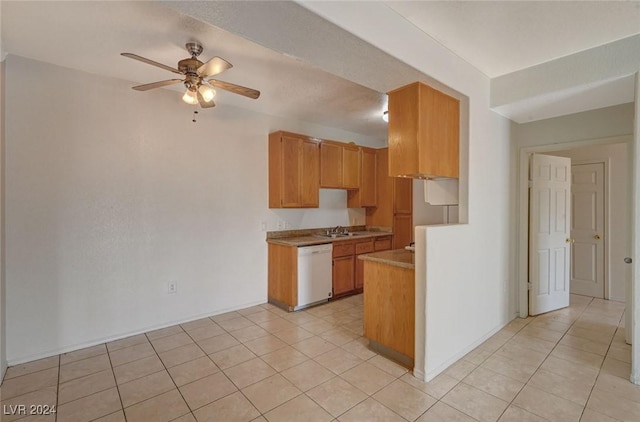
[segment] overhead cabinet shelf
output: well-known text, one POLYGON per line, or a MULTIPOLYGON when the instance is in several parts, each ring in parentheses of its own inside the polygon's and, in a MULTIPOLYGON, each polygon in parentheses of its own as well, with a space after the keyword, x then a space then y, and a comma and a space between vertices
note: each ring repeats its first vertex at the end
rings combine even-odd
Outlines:
POLYGON ((423 83, 417 82, 388 92, 388 114, 389 176, 396 177, 427 178, 459 178, 459 101, 423 83))

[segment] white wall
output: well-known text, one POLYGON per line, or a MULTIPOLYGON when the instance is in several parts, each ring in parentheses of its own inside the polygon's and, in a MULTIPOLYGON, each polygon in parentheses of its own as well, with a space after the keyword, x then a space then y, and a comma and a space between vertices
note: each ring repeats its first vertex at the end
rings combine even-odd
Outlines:
MULTIPOLYGON (((632 139, 634 116, 634 104, 625 104, 616 106, 523 124, 512 124, 512 138, 518 149, 518 170, 519 175, 518 186, 518 218, 516 223, 519 227, 520 235, 518 250, 518 258, 519 266, 517 270, 519 282, 521 286, 519 301, 519 311, 521 315, 528 315, 525 285, 527 280, 527 258, 526 235, 528 223, 526 219, 527 210, 526 171, 526 154, 532 152, 557 151, 597 144, 622 142, 626 139, 632 139)), ((630 160, 627 168, 632 169, 630 160)))
POLYGON ((197 123, 191 123, 192 109, 183 103, 178 92, 159 90, 142 93, 131 90, 132 83, 83 73, 10 55, 6 61, 6 181, 6 286, 7 360, 12 364, 223 311, 267 301, 267 250, 261 221, 273 224, 285 217, 293 226, 345 225, 350 220, 343 191, 323 192, 321 210, 268 210, 267 133, 281 129, 335 139, 349 139, 365 145, 379 146, 380 141, 335 129, 253 113, 219 103, 215 109, 201 110, 197 123), (167 282, 178 282, 178 294, 167 295, 167 282))
POLYGON ((522 124, 513 123, 512 128, 513 139, 519 148, 553 144, 559 144, 584 140, 600 139, 633 134, 634 110, 634 103, 629 103, 605 108, 522 124))
MULTIPOLYGON (((581 143, 591 143, 599 140, 631 138, 634 128, 634 104, 630 103, 523 124, 512 124, 512 130, 513 140, 519 148, 535 148, 539 151, 554 151, 553 154, 560 150, 567 149, 566 145, 573 144, 572 149, 579 147, 581 143)), ((616 262, 616 256, 624 252, 624 243, 629 241, 630 229, 628 225, 629 219, 622 219, 625 212, 629 212, 630 203, 623 210, 612 204, 612 211, 618 218, 611 220, 612 234, 616 235, 615 248, 611 250, 609 275, 611 283, 610 297, 615 300, 623 300, 625 290, 620 284, 629 278, 627 266, 623 266, 616 262)), ((616 158, 616 165, 611 167, 611 180, 623 178, 630 181, 631 169, 630 154, 625 155, 619 150, 625 146, 612 146, 601 146, 600 153, 616 158), (626 163, 621 163, 622 157, 626 158, 626 163)), ((626 192, 619 192, 620 185, 616 184, 610 189, 615 196, 629 200, 628 187, 626 192)), ((576 157, 586 157, 596 153, 598 147, 584 147, 583 152, 576 152, 576 157)))
POLYGON ((608 145, 599 145, 577 148, 566 151, 557 151, 550 154, 572 158, 572 162, 599 161, 605 162, 608 167, 605 176, 605 181, 609 199, 609 203, 605 204, 608 232, 606 236, 606 243, 608 247, 606 254, 608 264, 606 268, 606 277, 608 281, 608 291, 607 295, 610 300, 625 301, 625 289, 630 276, 630 266, 624 263, 623 259, 630 255, 630 213, 631 205, 629 193, 630 186, 629 159, 629 147, 627 143, 620 143, 608 145))
POLYGON ((414 227, 418 226, 429 225, 442 224, 446 223, 446 207, 442 206, 437 206, 431 205, 425 202, 424 185, 424 181, 416 179, 413 182, 413 223, 414 227))
POLYGON ((416 229, 416 236, 426 233, 426 246, 420 249, 421 239, 416 244, 417 271, 416 290, 426 289, 426 305, 417 303, 416 336, 418 349, 421 338, 426 337, 426 350, 416 350, 416 366, 413 373, 419 377, 432 378, 514 317, 514 309, 509 299, 511 291, 515 289, 513 267, 509 259, 514 239, 512 228, 514 215, 512 149, 508 121, 489 110, 489 81, 484 75, 397 15, 393 13, 381 2, 311 2, 304 5, 339 26, 464 95, 469 98, 469 116, 462 122, 469 127, 468 144, 461 145, 461 163, 469 162, 469 166, 461 165, 461 179, 468 181, 468 209, 460 213, 468 216, 468 224, 420 227, 416 229), (426 315, 418 315, 420 308, 426 315), (492 247, 486 247, 489 238, 492 247))
POLYGON ((4 167, 5 169, 4 159, 5 141, 4 143, 5 123, 4 113, 5 109, 4 105, 5 97, 5 62, 2 58, 0 61, 0 380, 2 380, 7 367, 6 352, 6 319, 5 315, 6 309, 5 273, 6 265, 5 267, 4 229, 4 167))

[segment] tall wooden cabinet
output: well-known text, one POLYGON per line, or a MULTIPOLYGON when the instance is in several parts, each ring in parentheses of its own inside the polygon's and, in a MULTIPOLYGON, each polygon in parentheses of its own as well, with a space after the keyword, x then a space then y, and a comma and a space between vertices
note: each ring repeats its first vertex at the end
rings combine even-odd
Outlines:
POLYGON ((319 186, 320 144, 319 140, 302 135, 280 131, 269 134, 269 208, 319 208, 319 186))
POLYGON ((409 178, 395 177, 388 176, 388 148, 376 150, 377 172, 376 176, 377 186, 377 208, 367 208, 366 215, 366 225, 371 226, 391 227, 394 234, 392 245, 393 249, 403 248, 413 241, 413 180, 409 178))
POLYGON ((416 178, 440 177, 459 178, 459 136, 460 116, 458 100, 420 82, 416 82, 388 92, 388 114, 389 176, 406 176, 416 178))

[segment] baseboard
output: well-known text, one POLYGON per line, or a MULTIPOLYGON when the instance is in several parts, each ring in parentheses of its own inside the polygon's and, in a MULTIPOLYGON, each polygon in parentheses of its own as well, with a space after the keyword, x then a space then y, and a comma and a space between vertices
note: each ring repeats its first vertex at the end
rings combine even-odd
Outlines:
POLYGON ((158 325, 150 326, 137 330, 97 339, 77 344, 30 355, 8 360, 4 368, 13 366, 70 352, 98 345, 144 333, 200 319, 214 316, 250 307, 267 303, 266 301, 257 301, 234 307, 228 308, 211 313, 207 313, 188 317, 186 318, 165 323, 158 325))
POLYGON ((470 352, 479 346, 511 322, 511 321, 517 317, 514 314, 513 318, 500 325, 493 329, 482 337, 468 346, 464 348, 452 358, 446 362, 440 365, 434 369, 426 372, 423 378, 425 383, 426 382, 430 381, 444 371, 449 367, 458 361, 470 352))

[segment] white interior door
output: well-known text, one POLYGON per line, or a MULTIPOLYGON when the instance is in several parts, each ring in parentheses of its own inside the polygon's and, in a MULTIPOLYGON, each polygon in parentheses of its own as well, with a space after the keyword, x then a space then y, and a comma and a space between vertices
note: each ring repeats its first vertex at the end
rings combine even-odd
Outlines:
POLYGON ((594 163, 590 164, 572 164, 572 198, 571 237, 574 241, 571 253, 571 293, 601 298, 605 298, 604 280, 605 276, 604 265, 605 258, 604 249, 604 208, 604 163, 594 163))
POLYGON ((570 220, 571 162, 569 158, 533 154, 530 165, 529 240, 529 315, 536 315, 569 306, 570 296, 570 220))

